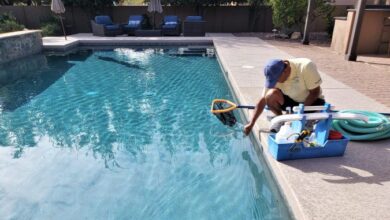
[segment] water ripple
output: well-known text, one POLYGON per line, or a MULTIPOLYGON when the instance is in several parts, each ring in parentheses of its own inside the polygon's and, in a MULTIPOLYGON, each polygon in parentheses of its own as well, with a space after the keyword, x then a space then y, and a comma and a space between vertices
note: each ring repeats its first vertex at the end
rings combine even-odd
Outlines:
POLYGON ((204 57, 172 57, 162 54, 160 50, 137 50, 124 48, 111 51, 82 52, 61 57, 46 57, 48 63, 30 77, 19 79, 1 87, 0 95, 4 108, 0 116, 0 210, 5 219, 165 219, 253 219, 276 218, 284 216, 274 196, 270 191, 270 185, 248 139, 243 137, 240 126, 229 128, 221 124, 209 111, 209 105, 214 98, 233 99, 216 60, 204 57))

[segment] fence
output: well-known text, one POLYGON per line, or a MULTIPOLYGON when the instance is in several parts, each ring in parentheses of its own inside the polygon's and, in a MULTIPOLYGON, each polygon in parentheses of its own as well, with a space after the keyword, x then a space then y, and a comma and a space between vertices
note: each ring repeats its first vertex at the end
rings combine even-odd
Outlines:
MULTIPOLYGON (((248 6, 220 6, 218 7, 204 7, 200 9, 200 13, 207 22, 206 29, 207 32, 271 32, 273 27, 272 18, 272 11, 270 7, 261 7, 256 13, 248 6)), ((39 29, 42 22, 49 20, 53 15, 48 6, 0 6, 0 13, 9 12, 13 14, 17 19, 21 23, 30 29, 39 29)), ((89 13, 79 8, 67 7, 65 15, 65 24, 69 33, 76 33, 91 32, 90 20, 93 16, 89 13)), ((129 15, 146 14, 149 16, 151 21, 153 21, 153 14, 147 13, 147 6, 118 6, 105 9, 101 14, 106 14, 110 15, 115 23, 126 23, 129 15)), ((163 14, 156 14, 156 24, 160 24, 164 15, 178 15, 182 20, 189 15, 198 15, 196 7, 177 7, 171 6, 169 7, 163 7, 163 14)))

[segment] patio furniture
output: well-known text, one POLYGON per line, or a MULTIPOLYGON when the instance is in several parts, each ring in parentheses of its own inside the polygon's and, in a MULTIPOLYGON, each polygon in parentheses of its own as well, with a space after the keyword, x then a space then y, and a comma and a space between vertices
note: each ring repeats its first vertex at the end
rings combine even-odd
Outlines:
POLYGON ((91 20, 91 24, 93 35, 98 36, 115 36, 123 33, 120 25, 116 24, 113 23, 110 17, 105 15, 100 15, 102 16, 97 16, 96 15, 95 20, 91 20))
POLYGON ((205 23, 206 23, 201 16, 187 16, 184 22, 183 23, 183 35, 186 36, 205 36, 205 23))
POLYGON ((142 29, 143 24, 144 20, 144 17, 141 15, 132 15, 134 16, 130 16, 128 20, 128 23, 123 25, 122 27, 125 34, 132 35, 134 35, 136 30, 142 29))
POLYGON ((181 34, 180 31, 180 21, 178 18, 178 16, 165 16, 161 28, 162 35, 165 36, 169 35, 172 36, 178 36, 181 34))

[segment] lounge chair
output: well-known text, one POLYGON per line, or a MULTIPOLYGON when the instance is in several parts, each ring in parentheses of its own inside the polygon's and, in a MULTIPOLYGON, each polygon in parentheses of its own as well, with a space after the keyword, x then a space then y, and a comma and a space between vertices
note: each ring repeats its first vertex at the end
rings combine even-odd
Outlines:
POLYGON ((205 23, 206 23, 201 16, 187 16, 184 22, 183 23, 183 35, 186 36, 205 36, 205 23))
POLYGON ((95 20, 91 20, 91 24, 93 35, 98 36, 115 36, 123 33, 120 25, 116 24, 114 24, 109 16, 103 15, 101 16, 97 16, 96 15, 95 20))
POLYGON ((136 30, 141 29, 142 29, 143 24, 144 20, 144 17, 141 15, 134 15, 129 17, 128 23, 122 26, 123 28, 124 33, 128 34, 129 35, 134 35, 136 30))
POLYGON ((166 36, 167 35, 174 36, 178 36, 181 34, 180 31, 181 28, 179 27, 181 26, 180 21, 178 18, 178 16, 165 16, 161 28, 162 35, 166 36))

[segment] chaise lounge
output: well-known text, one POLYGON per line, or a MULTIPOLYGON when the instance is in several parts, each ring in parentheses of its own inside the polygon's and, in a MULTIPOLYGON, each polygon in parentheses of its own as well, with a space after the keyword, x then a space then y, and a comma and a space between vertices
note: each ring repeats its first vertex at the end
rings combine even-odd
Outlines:
POLYGON ((93 35, 98 36, 114 36, 122 34, 122 29, 120 25, 116 24, 113 23, 110 17, 105 15, 100 15, 102 16, 97 16, 96 15, 95 20, 91 20, 91 24, 93 35))
POLYGON ((161 31, 163 36, 178 36, 181 34, 180 25, 181 27, 180 21, 178 18, 178 16, 165 16, 161 27, 161 31))
POLYGON ((183 35, 186 36, 205 36, 205 25, 206 23, 201 16, 187 16, 184 22, 183 23, 183 35))
POLYGON ((129 17, 128 23, 122 26, 123 28, 124 33, 130 35, 135 35, 135 31, 141 29, 143 29, 142 28, 144 21, 144 17, 141 15, 134 15, 129 17))

